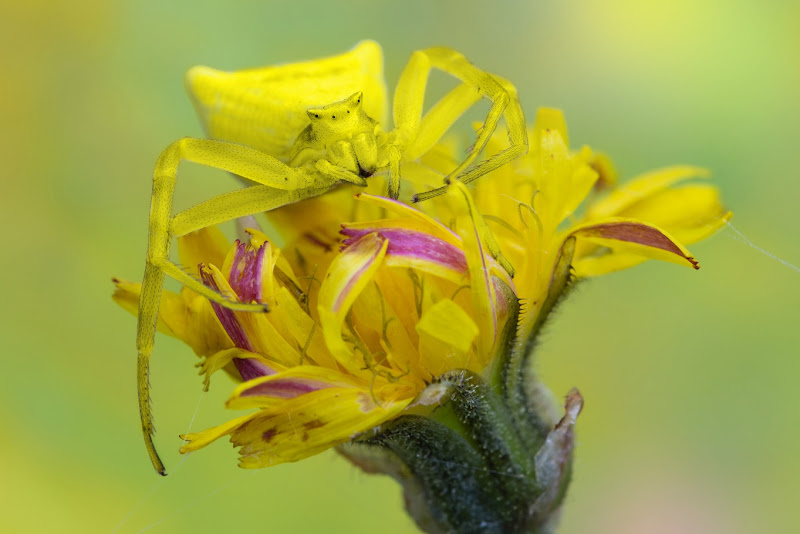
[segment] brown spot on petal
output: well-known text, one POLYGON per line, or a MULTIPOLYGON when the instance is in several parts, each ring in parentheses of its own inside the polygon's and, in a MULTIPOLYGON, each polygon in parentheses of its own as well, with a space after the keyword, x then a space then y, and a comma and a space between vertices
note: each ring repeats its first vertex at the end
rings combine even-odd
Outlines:
POLYGON ((317 419, 310 421, 303 424, 303 427, 308 430, 312 430, 318 428, 319 428, 325 425, 325 423, 318 419, 317 419))
POLYGON ((309 434, 306 432, 304 432, 302 436, 302 440, 303 442, 308 441, 309 437, 309 434))
POLYGON ((262 440, 266 443, 270 443, 275 436, 278 432, 276 428, 272 428, 267 430, 262 434, 262 440))

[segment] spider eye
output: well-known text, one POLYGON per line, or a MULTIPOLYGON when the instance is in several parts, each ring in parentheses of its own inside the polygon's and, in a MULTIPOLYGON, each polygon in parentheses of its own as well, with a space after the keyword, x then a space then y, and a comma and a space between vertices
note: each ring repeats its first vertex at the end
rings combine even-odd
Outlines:
POLYGON ((335 119, 336 118, 334 114, 332 117, 332 119, 335 119))
POLYGON ((315 118, 319 118, 319 115, 317 114, 315 114, 315 118))

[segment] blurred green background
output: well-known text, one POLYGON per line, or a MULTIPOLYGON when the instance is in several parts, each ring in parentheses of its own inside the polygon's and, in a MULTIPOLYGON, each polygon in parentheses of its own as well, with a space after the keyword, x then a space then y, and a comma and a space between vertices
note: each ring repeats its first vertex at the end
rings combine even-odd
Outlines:
MULTIPOLYGON (((334 54, 369 36, 383 43, 391 88, 412 49, 441 44, 457 48, 479 65, 515 81, 529 119, 539 105, 564 108, 574 145, 589 144, 613 156, 624 179, 654 167, 683 162, 709 167, 735 215, 733 223, 752 243, 800 265, 800 233, 795 212, 800 192, 797 159, 800 125, 800 3, 715 0, 559 2, 301 2, 231 1, 223 8, 186 0, 170 2, 0 1, 0 156, 4 175, 2 199, 3 291, 0 326, 3 356, 0 377, 0 524, 6 532, 234 532, 414 532, 414 525, 405 517, 399 488, 387 478, 364 475, 331 452, 302 462, 258 471, 238 470, 235 453, 224 441, 184 459, 178 453, 178 433, 214 425, 228 417, 221 405, 230 390, 221 378, 203 398, 190 349, 159 335, 152 371, 159 446, 171 474, 162 480, 150 468, 139 430, 135 388, 134 319, 111 302, 111 275, 138 279, 143 267, 151 172, 156 156, 173 138, 202 133, 182 86, 182 74, 195 63, 233 69, 334 54)), ((660 533, 797 532, 795 504, 800 496, 800 272, 755 250, 729 227, 691 249, 704 266, 699 272, 656 262, 583 284, 557 316, 540 347, 539 367, 545 381, 558 396, 577 385, 587 401, 580 419, 574 483, 564 511, 561 533, 660 533)), ((235 183, 228 176, 191 168, 180 185, 179 203, 185 205, 235 183)))

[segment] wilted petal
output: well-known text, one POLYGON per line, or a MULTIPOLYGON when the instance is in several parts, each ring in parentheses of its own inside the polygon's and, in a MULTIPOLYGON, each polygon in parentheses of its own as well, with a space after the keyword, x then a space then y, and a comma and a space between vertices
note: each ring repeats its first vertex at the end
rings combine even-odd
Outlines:
MULTIPOLYGON (((631 253, 650 258, 658 259, 691 266, 698 270, 699 265, 686 248, 663 230, 655 226, 631 219, 614 218, 592 223, 588 223, 571 230, 570 234, 583 239, 588 239, 595 243, 614 249, 612 256, 622 253, 631 253)), ((581 258, 576 258, 574 265, 578 270, 581 258)), ((585 270, 580 269, 578 275, 590 275, 585 270)), ((617 261, 610 257, 609 262, 617 261)))
POLYGON ((615 186, 618 181, 618 173, 611 159, 603 153, 594 153, 588 164, 599 175, 595 184, 595 189, 599 191, 604 191, 615 186))
POLYGON ((554 506, 563 496, 564 489, 569 482, 571 462, 574 445, 574 427, 577 419, 583 407, 583 398, 576 388, 568 393, 565 403, 565 414, 548 435, 545 442, 535 456, 536 476, 537 485, 545 490, 530 508, 529 513, 542 522, 551 514, 554 506))

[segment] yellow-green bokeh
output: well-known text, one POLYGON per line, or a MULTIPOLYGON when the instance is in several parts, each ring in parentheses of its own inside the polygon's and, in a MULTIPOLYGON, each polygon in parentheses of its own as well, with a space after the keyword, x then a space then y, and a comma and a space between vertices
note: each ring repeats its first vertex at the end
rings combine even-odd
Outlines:
MULTIPOLYGON (((796 153, 800 138, 800 8, 796 2, 713 1, 481 2, 472 1, 342 2, 229 1, 224 8, 196 2, 0 2, 0 156, 3 170, 2 217, 3 299, 0 318, 3 357, 0 378, 0 524, 6 532, 134 532, 152 525, 151 532, 413 532, 396 485, 386 478, 365 476, 331 452, 298 464, 251 472, 236 469, 234 451, 223 441, 184 460, 177 454, 179 432, 211 426, 227 418, 221 403, 230 389, 221 378, 203 400, 189 349, 159 336, 152 371, 159 446, 172 474, 162 481, 151 470, 140 436, 134 386, 134 319, 110 302, 111 275, 137 279, 143 267, 151 169, 159 150, 176 137, 202 134, 182 87, 182 72, 197 63, 232 69, 333 54, 368 36, 383 43, 391 87, 411 50, 440 43, 459 49, 477 64, 516 82, 529 118, 539 105, 564 108, 574 144, 589 144, 612 155, 624 177, 666 164, 685 163, 709 166, 735 216, 733 225, 757 245, 799 265, 800 233, 795 212, 800 192, 796 153)), ((800 311, 800 272, 755 250, 729 227, 707 242, 690 247, 704 267, 698 272, 655 262, 583 284, 559 312, 539 348, 540 374, 558 396, 578 385, 587 401, 580 419, 574 483, 564 511, 563 533, 726 532, 791 532, 796 520, 791 505, 800 495, 800 311)), ((186 168, 178 201, 186 205, 234 183, 227 175, 186 168)))

